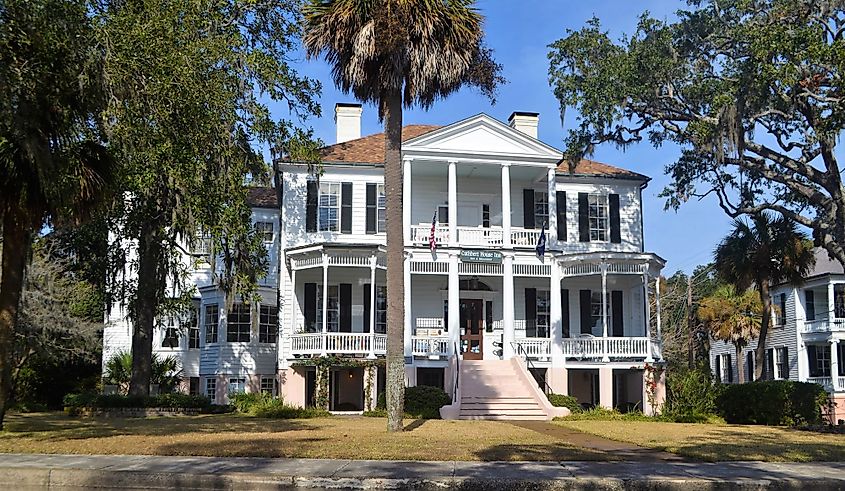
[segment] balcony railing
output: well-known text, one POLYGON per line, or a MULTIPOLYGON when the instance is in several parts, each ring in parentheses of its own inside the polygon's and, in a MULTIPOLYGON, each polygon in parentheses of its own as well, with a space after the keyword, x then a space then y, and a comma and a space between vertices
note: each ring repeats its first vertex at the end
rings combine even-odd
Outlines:
POLYGON ((823 386, 826 390, 831 391, 845 391, 845 376, 839 376, 835 377, 809 377, 808 380, 809 382, 813 382, 823 386))
MULTIPOLYGON (((582 338, 562 338, 562 353, 565 358, 590 359, 602 358, 606 355, 612 358, 648 358, 648 338, 644 337, 584 337, 582 338)), ((514 342, 520 345, 529 357, 542 360, 551 356, 551 338, 539 338, 517 337, 514 342)), ((652 357, 659 358, 659 351, 655 350, 652 357)))
POLYGON ((841 318, 836 318, 834 319, 826 319, 808 320, 804 322, 801 331, 803 333, 820 333, 838 331, 845 331, 845 319, 841 318))
POLYGON ((313 333, 295 334, 291 336, 291 352, 295 355, 319 355, 323 353, 330 354, 366 355, 372 352, 377 355, 386 353, 386 335, 382 334, 358 333, 336 333, 313 333))
POLYGON ((435 357, 448 356, 449 352, 449 346, 450 340, 448 336, 412 336, 412 354, 415 356, 422 356, 435 357))
MULTIPOLYGON (((462 246, 502 247, 504 243, 504 230, 500 227, 480 227, 456 226, 457 242, 462 246)), ((520 247, 532 248, 536 247, 541 231, 536 229, 511 228, 511 242, 514 247, 520 247)), ((414 246, 428 245, 431 232, 431 224, 426 225, 416 225, 411 227, 411 241, 414 246)), ((449 242, 449 225, 435 225, 435 236, 438 246, 446 246, 449 242)))
POLYGON ((515 343, 521 347, 523 353, 530 358, 537 359, 541 361, 545 361, 550 360, 551 352, 551 340, 546 338, 520 338, 515 339, 515 343))

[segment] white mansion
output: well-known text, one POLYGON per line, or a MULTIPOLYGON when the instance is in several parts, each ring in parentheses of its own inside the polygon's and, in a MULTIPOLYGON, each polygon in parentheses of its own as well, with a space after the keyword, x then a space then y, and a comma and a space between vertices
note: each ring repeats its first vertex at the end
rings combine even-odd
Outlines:
MULTIPOLYGON (((582 160, 572 172, 562 160, 562 152, 537 139, 538 114, 514 112, 507 125, 482 113, 446 126, 409 125, 403 129, 405 292, 404 348, 407 385, 436 385, 451 393, 454 403, 444 409, 444 417, 478 417, 548 418, 560 412, 549 405, 542 391, 573 395, 581 404, 653 411, 664 396, 663 376, 649 366, 661 361, 659 315, 652 315, 652 302, 660 303, 657 278, 665 261, 644 249, 641 194, 649 179, 642 175, 593 161, 582 160), (547 242, 541 257, 537 246, 542 234, 547 242), (433 230, 437 249, 429 248, 433 230), (656 389, 645 381, 656 377, 656 389)), ((318 365, 329 374, 324 400, 332 411, 360 411, 371 407, 384 385, 383 358, 386 350, 385 219, 383 178, 384 134, 360 137, 361 105, 336 105, 337 143, 323 149, 322 173, 318 178, 303 164, 278 160, 276 187, 250 189, 255 226, 264 232, 271 259, 270 273, 260 286, 261 303, 233 305, 228 311, 204 261, 194 272, 196 314, 180 324, 163 325, 153 346, 159 355, 175 355, 182 359, 186 390, 205 394, 222 404, 233 391, 266 391, 297 405, 314 405, 319 389, 318 365), (337 363, 327 370, 319 361, 329 359, 337 363)), ((104 357, 130 347, 131 331, 124 309, 114 308, 104 336, 104 357)))

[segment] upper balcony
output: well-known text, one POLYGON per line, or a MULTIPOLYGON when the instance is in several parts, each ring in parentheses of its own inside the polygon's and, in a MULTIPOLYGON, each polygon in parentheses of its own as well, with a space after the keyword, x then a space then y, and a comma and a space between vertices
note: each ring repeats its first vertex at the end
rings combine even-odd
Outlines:
MULTIPOLYGON (((455 230, 457 235, 457 243, 463 246, 472 246, 496 248, 502 248, 505 244, 505 231, 501 226, 487 227, 456 226, 455 230)), ((527 248, 532 249, 536 247, 541 233, 540 229, 526 229, 519 227, 513 227, 510 231, 510 242, 513 248, 527 248)), ((431 233, 431 225, 412 225, 411 230, 410 246, 428 246, 431 233)), ((438 244, 444 245, 449 244, 449 226, 435 226, 435 239, 438 244)))
POLYGON ((822 319, 808 320, 803 323, 801 330, 801 332, 807 334, 841 332, 845 332, 845 318, 833 318, 829 319, 822 319))

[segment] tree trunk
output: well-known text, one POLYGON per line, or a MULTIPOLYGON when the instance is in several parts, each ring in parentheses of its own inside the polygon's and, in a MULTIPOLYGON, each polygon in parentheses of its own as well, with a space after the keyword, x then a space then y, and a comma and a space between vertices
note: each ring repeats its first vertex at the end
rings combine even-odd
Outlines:
POLYGON ((760 332, 758 338, 758 343, 755 352, 755 367, 754 380, 762 380, 765 367, 765 361, 766 343, 768 331, 771 324, 771 314, 772 308, 768 280, 758 281, 758 290, 763 308, 760 332))
POLYGON ((133 302, 133 307, 130 311, 134 327, 132 341, 132 370, 129 391, 129 395, 145 396, 149 395, 152 370, 152 343, 154 331, 155 318, 160 297, 159 293, 164 287, 162 282, 166 279, 160 274, 162 257, 162 241, 158 224, 151 221, 143 226, 139 237, 138 248, 139 261, 137 290, 133 302))
POLYGON ((28 223, 7 210, 4 217, 3 224, 2 270, 0 278, 0 430, 4 429, 3 424, 5 414, 11 394, 12 378, 14 333, 16 328, 18 310, 23 286, 26 258, 28 253, 30 233, 28 223))
POLYGON ((735 354, 737 373, 737 383, 745 383, 745 377, 744 364, 742 358, 742 349, 743 349, 741 344, 735 344, 735 354))
POLYGON ((385 130, 385 154, 384 177, 386 203, 387 261, 387 328, 386 387, 387 425, 390 432, 402 431, 403 425, 405 377, 404 350, 404 324, 405 320, 404 287, 403 198, 403 172, 401 158, 402 116, 402 101, 400 92, 396 91, 385 95, 382 104, 382 114, 385 130))

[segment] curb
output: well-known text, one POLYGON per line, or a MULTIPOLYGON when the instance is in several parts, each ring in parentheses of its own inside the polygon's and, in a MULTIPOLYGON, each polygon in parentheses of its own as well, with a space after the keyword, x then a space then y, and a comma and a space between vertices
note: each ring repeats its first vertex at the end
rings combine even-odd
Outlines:
POLYGON ((331 489, 381 490, 386 489, 440 490, 449 489, 471 490, 530 491, 558 490, 587 491, 614 491, 629 490, 646 491, 765 490, 795 490, 799 489, 830 490, 845 489, 845 479, 817 479, 773 478, 759 479, 739 478, 727 480, 718 480, 711 478, 671 478, 667 479, 599 477, 580 478, 565 476, 552 479, 545 477, 535 480, 524 478, 516 479, 492 477, 458 477, 450 476, 401 479, 338 477, 311 477, 261 473, 235 473, 203 474, 122 470, 4 466, 0 463, 0 489, 113 489, 244 490, 331 489))

